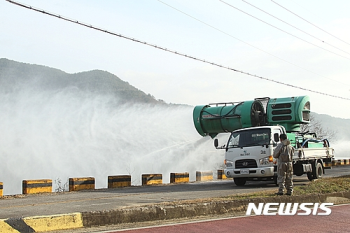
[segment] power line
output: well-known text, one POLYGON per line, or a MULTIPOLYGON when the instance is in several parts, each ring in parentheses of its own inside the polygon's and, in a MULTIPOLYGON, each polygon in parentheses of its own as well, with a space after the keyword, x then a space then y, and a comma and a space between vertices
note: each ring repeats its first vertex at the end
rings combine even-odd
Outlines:
POLYGON ((218 0, 221 2, 239 11, 264 23, 272 27, 285 33, 289 35, 305 42, 321 49, 336 55, 344 58, 350 60, 350 58, 346 57, 336 53, 324 48, 310 42, 303 39, 288 32, 271 24, 256 17, 234 6, 222 0, 218 0))
POLYGON ((240 39, 228 33, 201 20, 192 16, 187 13, 172 6, 160 0, 156 0, 163 4, 185 15, 207 26, 224 34, 241 42, 258 50, 283 61, 297 67, 307 71, 314 74, 332 81, 340 83, 340 84, 350 86, 347 84, 343 83, 336 80, 331 79, 327 77, 314 72, 303 67, 297 65, 286 60, 268 52, 259 48, 240 39))
POLYGON ((270 0, 274 3, 287 11, 301 19, 315 27, 331 36, 349 45, 350 45, 349 43, 330 33, 321 28, 305 19, 302 17, 291 11, 285 7, 284 7, 278 3, 272 0, 270 0))
POLYGON ((281 19, 269 13, 254 5, 244 0, 241 0, 244 2, 257 9, 282 22, 308 35, 312 37, 317 40, 321 41, 321 42, 330 46, 338 50, 350 55, 350 53, 347 52, 337 47, 330 44, 323 40, 318 38, 307 32, 281 19))
POLYGON ((215 66, 243 74, 264 80, 276 83, 282 85, 298 89, 323 95, 340 99, 346 100, 350 100, 350 98, 343 97, 325 93, 309 89, 275 80, 256 75, 252 74, 229 67, 224 66, 213 62, 202 59, 189 55, 172 50, 159 46, 143 41, 133 38, 116 33, 94 26, 75 20, 56 14, 52 13, 30 6, 17 2, 10 0, 5 0, 18 6, 24 7, 24 8, 39 12, 66 21, 86 27, 99 31, 112 35, 129 40, 146 45, 168 52, 188 58, 215 66))

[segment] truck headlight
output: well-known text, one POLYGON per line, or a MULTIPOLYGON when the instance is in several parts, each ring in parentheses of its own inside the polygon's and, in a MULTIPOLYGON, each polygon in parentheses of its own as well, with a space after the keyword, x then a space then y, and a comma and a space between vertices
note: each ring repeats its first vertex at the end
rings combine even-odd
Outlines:
POLYGON ((227 167, 232 167, 233 166, 233 162, 229 160, 227 160, 225 159, 224 163, 226 166, 227 167))
POLYGON ((262 165, 267 165, 271 163, 272 161, 273 163, 273 157, 271 156, 267 156, 269 157, 266 157, 259 159, 259 164, 262 165))

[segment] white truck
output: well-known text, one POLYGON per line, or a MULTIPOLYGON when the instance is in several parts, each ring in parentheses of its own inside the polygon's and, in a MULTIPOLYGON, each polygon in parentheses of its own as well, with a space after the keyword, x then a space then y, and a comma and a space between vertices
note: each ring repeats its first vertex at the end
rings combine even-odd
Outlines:
POLYGON ((279 141, 279 135, 285 133, 295 149, 295 153, 293 157, 293 171, 295 175, 300 176, 306 173, 309 180, 321 178, 324 172, 326 162, 331 162, 334 155, 334 149, 330 147, 329 143, 327 139, 318 139, 315 133, 300 133, 301 124, 310 124, 310 102, 308 96, 297 96, 295 97, 273 98, 259 98, 249 101, 210 104, 195 106, 193 113, 193 120, 195 128, 200 135, 214 138, 220 133, 231 133, 226 145, 220 147, 217 139, 213 140, 217 149, 225 149, 225 168, 224 173, 226 176, 234 179, 235 184, 241 186, 245 184, 247 180, 273 180, 277 183, 277 166, 276 161, 273 157, 273 151, 279 141))
POLYGON ((287 135, 292 144, 295 148, 295 152, 293 158, 293 170, 295 175, 300 176, 306 173, 309 180, 321 178, 324 172, 326 162, 330 162, 334 156, 334 149, 330 147, 327 139, 321 140, 317 139, 315 134, 290 134, 286 132, 283 126, 263 126, 259 127, 254 127, 236 130, 232 132, 226 145, 219 147, 217 138, 214 141, 215 147, 219 149, 226 149, 224 162, 225 166, 224 173, 228 178, 232 178, 237 186, 244 186, 247 180, 272 180, 277 184, 277 168, 276 159, 273 158, 273 151, 279 141, 279 135, 283 133, 287 135))

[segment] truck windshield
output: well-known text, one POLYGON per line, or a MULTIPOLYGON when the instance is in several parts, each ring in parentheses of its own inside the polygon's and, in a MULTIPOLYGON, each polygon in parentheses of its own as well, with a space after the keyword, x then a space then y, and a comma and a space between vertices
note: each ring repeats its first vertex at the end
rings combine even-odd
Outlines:
POLYGON ((228 148, 237 147, 244 147, 255 146, 268 145, 270 142, 270 130, 269 128, 265 128, 263 129, 257 129, 242 131, 237 132, 233 132, 230 137, 228 143, 228 148))

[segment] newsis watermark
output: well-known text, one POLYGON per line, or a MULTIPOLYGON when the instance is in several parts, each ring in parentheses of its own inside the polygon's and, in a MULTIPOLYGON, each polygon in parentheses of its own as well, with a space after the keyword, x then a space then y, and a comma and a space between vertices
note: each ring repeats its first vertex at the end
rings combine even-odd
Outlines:
POLYGON ((276 203, 259 203, 257 207, 254 203, 249 203, 246 213, 246 216, 250 216, 253 212, 256 215, 325 215, 330 215, 332 211, 329 207, 334 205, 331 203, 276 203))

